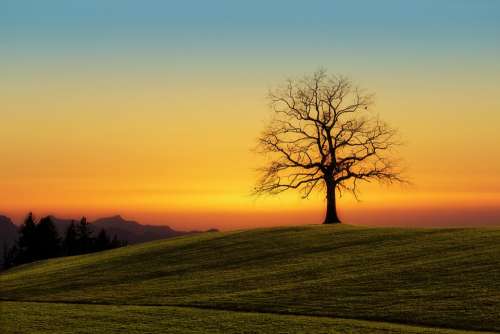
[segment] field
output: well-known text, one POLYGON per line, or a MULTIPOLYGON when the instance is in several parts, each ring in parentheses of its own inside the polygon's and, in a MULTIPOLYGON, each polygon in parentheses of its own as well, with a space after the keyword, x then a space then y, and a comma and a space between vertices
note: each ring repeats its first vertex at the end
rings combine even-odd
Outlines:
POLYGON ((365 228, 342 226, 306 226, 203 234, 147 243, 95 254, 50 260, 14 268, 0 275, 0 297, 3 301, 0 322, 2 333, 172 332, 205 333, 209 332, 276 333, 459 333, 471 331, 500 331, 500 229, 409 229, 365 228))

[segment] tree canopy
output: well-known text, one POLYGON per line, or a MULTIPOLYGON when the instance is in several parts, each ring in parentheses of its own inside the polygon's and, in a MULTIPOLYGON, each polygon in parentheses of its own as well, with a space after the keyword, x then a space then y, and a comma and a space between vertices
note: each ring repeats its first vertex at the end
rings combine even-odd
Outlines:
POLYGON ((375 180, 381 182, 402 182, 401 169, 394 155, 394 148, 399 144, 397 131, 381 120, 371 109, 373 102, 373 96, 354 86, 348 78, 341 76, 328 75, 325 70, 319 70, 311 76, 287 80, 285 84, 269 93, 272 118, 261 134, 258 139, 257 151, 266 156, 266 164, 258 170, 261 174, 255 189, 255 194, 270 194, 275 195, 291 189, 298 190, 305 199, 315 190, 326 192, 327 210, 324 223, 340 223, 336 209, 336 195, 346 191, 357 197, 359 183, 375 180))

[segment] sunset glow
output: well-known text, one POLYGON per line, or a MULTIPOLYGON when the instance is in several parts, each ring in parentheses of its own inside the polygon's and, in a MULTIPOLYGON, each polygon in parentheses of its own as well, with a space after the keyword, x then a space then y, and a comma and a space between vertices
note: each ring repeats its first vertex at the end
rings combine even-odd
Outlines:
POLYGON ((372 225, 471 226, 500 225, 500 19, 500 3, 489 1, 395 1, 346 3, 333 1, 316 1, 314 5, 298 2, 291 5, 278 1, 271 4, 255 1, 237 5, 230 1, 202 2, 171 5, 161 1, 79 1, 3 1, 0 10, 0 191, 0 212, 19 220, 29 211, 66 217, 120 215, 145 223, 164 224, 183 229, 221 228, 225 230, 262 226, 320 223, 324 209, 323 194, 304 200, 294 193, 273 197, 251 197, 261 157, 252 152, 257 137, 269 115, 266 93, 289 76, 299 76, 324 66, 331 73, 345 74, 361 87, 376 94, 374 112, 400 131, 404 144, 400 150, 411 185, 388 187, 370 183, 362 189, 360 203, 347 194, 340 199, 339 213, 347 223, 372 225), (353 17, 356 5, 366 7, 359 17, 353 17), (346 23, 354 19, 359 23, 353 26, 346 23))

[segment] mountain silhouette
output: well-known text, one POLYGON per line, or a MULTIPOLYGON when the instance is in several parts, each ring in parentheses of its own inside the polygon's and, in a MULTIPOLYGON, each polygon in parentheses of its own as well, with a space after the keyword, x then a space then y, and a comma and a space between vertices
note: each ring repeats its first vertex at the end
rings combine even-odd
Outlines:
MULTIPOLYGON (((181 231, 175 230, 165 225, 143 225, 135 221, 125 219, 119 215, 117 215, 98 219, 90 223, 90 227, 92 228, 94 235, 97 235, 101 229, 105 229, 110 238, 115 236, 120 240, 125 241, 129 244, 132 244, 168 238, 197 233, 201 233, 204 231, 181 231)), ((11 245, 18 239, 18 228, 9 217, 0 215, 0 256, 3 256, 3 243, 11 245)), ((77 225, 81 219, 66 219, 50 216, 50 217, 56 228, 58 233, 62 238, 65 234, 67 229, 72 221, 77 225)), ((217 229, 211 229, 206 232, 211 232, 218 231, 217 229)))
POLYGON ((117 235, 118 239, 126 241, 131 244, 167 238, 189 234, 198 233, 195 231, 177 231, 167 226, 142 225, 135 221, 124 220, 120 215, 110 217, 100 218, 90 224, 97 230, 104 229, 112 236, 117 235))

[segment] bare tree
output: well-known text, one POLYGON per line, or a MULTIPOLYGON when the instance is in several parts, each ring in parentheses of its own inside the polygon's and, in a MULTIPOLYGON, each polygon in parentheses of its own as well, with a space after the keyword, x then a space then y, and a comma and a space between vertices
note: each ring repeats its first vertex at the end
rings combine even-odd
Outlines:
POLYGON ((336 206, 336 195, 346 191, 353 193, 357 199, 359 181, 402 182, 401 172, 395 160, 391 158, 394 146, 398 144, 396 138, 397 132, 369 111, 372 101, 372 96, 353 86, 347 78, 327 75, 326 71, 320 69, 311 76, 288 80, 284 86, 270 92, 269 97, 273 118, 258 139, 257 151, 267 156, 267 164, 259 169, 261 175, 255 188, 255 194, 277 194, 290 189, 297 189, 305 199, 315 190, 326 192, 327 209, 324 224, 339 223, 336 206))

